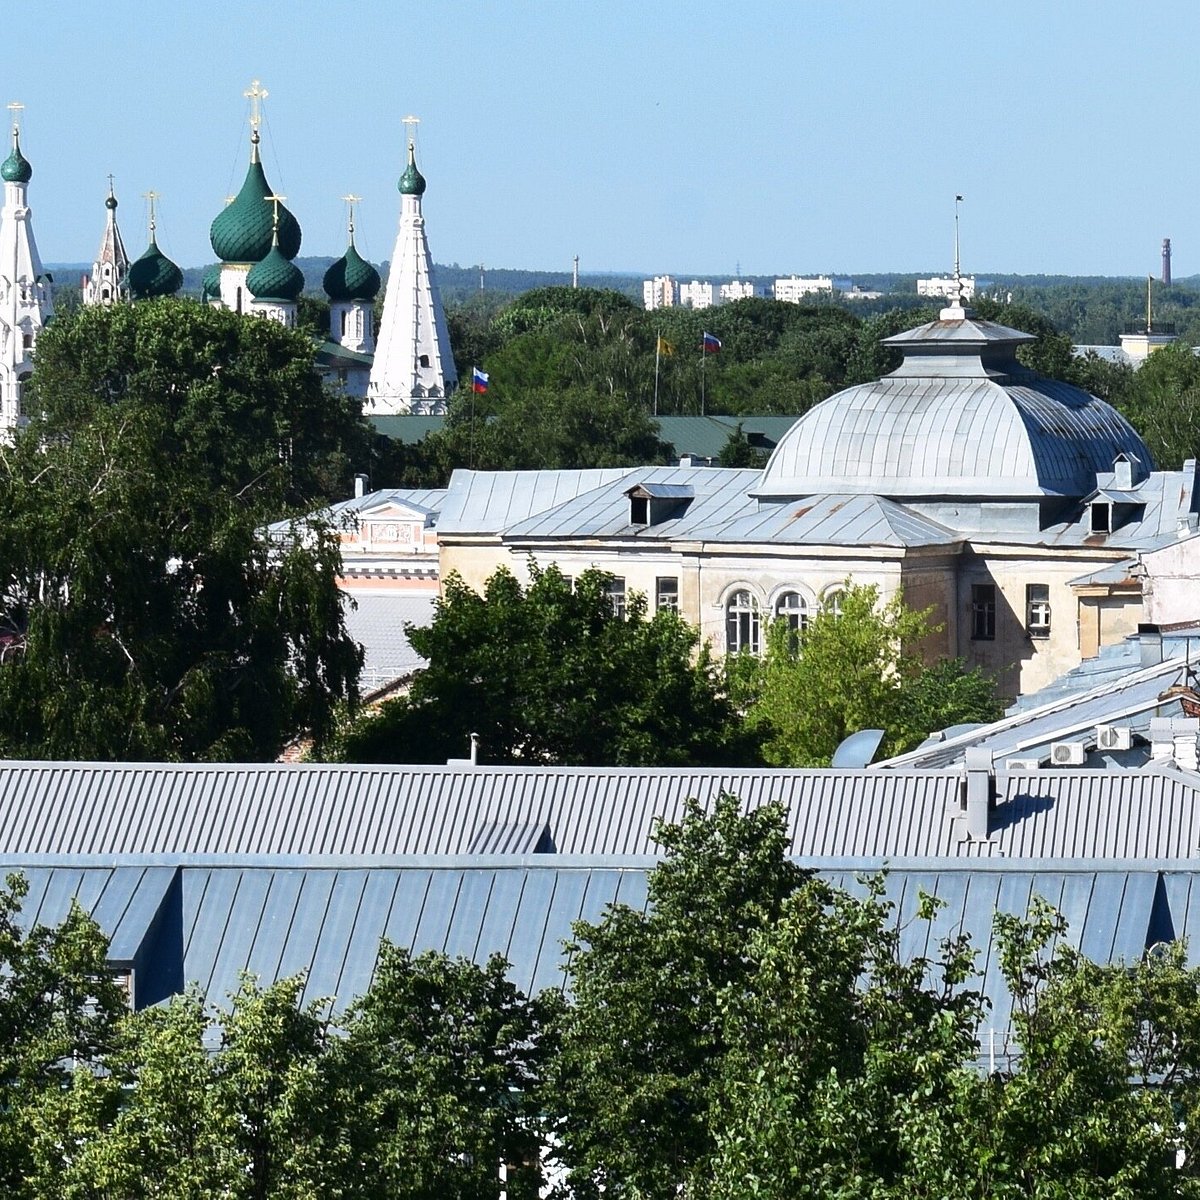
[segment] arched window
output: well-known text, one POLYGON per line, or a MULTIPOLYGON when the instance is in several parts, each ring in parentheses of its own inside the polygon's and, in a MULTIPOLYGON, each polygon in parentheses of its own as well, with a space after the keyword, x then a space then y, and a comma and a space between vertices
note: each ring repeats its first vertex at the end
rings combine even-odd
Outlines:
POLYGON ((839 587, 828 589, 822 598, 822 609, 828 612, 836 619, 842 615, 843 589, 839 587))
POLYGON ((749 591, 744 589, 733 592, 726 605, 727 653, 736 654, 743 650, 758 654, 761 648, 761 623, 759 607, 757 601, 749 591))
POLYGON ((781 594, 777 599, 775 605, 775 617, 786 619, 792 632, 797 634, 801 633, 807 628, 809 621, 809 615, 807 602, 803 596, 793 590, 781 594))

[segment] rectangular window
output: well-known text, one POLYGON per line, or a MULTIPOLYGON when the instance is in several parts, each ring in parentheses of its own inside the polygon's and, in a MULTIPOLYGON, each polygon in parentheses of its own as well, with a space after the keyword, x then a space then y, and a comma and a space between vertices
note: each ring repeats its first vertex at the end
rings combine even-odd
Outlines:
POLYGON ((1091 527, 1091 533, 1111 533, 1111 505, 1106 502, 1095 501, 1090 505, 1091 527))
POLYGON ((994 640, 996 625, 996 589, 994 584, 977 584, 972 586, 971 598, 972 614, 972 640, 994 640))
POLYGON ((658 577, 656 581, 656 610, 662 610, 679 611, 679 580, 675 577, 658 577))
POLYGON ((606 589, 611 601, 615 615, 620 618, 624 618, 626 611, 626 590, 624 578, 615 576, 610 578, 606 589))
POLYGON ((1027 631, 1030 636, 1036 638, 1045 638, 1050 635, 1051 623, 1051 611, 1049 599, 1049 586, 1042 584, 1029 584, 1026 589, 1027 631))

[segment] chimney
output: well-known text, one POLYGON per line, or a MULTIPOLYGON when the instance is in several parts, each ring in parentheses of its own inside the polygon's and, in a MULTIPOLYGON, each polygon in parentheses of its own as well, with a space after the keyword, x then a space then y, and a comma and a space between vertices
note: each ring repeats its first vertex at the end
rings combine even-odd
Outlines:
POLYGON ((1138 623, 1138 635, 1142 667, 1149 667, 1163 662, 1163 656, 1162 633, 1159 625, 1150 623, 1138 623))
POLYGON ((1151 762, 1171 762, 1174 757, 1174 740, 1173 723, 1171 718, 1152 717, 1149 724, 1149 733, 1151 745, 1151 762))
POLYGON ((355 486, 355 490, 354 494, 356 499, 360 499, 366 494, 369 483, 369 475, 360 473, 354 476, 355 486))
POLYGON ((1162 282, 1164 286, 1171 286, 1171 245, 1170 238, 1163 238, 1162 247, 1162 282))
POLYGON ((1113 463, 1114 487, 1118 490, 1129 491, 1133 486, 1133 470, 1132 463, 1128 456, 1123 453, 1117 455, 1113 463))
POLYGON ((1185 717, 1172 719, 1173 751, 1172 756, 1176 766, 1184 770, 1196 771, 1200 765, 1197 743, 1200 732, 1200 718, 1191 718, 1185 717))
POLYGON ((967 747, 965 755, 964 807, 967 833, 971 840, 987 840, 990 830, 990 814, 995 805, 995 778, 992 771, 993 759, 990 751, 982 747, 967 747))

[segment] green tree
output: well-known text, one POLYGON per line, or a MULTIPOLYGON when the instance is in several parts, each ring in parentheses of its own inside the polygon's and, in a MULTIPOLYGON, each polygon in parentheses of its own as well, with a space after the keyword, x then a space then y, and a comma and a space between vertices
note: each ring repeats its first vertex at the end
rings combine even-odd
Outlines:
POLYGON ((334 1105, 344 1118, 344 1139, 355 1195, 365 1198, 405 1195, 415 1200, 497 1200, 502 1189, 511 1197, 532 1199, 538 1195, 541 1119, 536 1093, 549 1045, 546 1026, 559 1007, 556 993, 530 1000, 506 978, 507 964, 496 955, 483 967, 430 952, 416 957, 385 942, 370 989, 349 1011, 345 1036, 333 1045, 328 1076, 334 1105), (361 1178, 353 1166, 362 1162, 374 1164, 361 1178), (499 1165, 508 1164, 507 1180, 501 1181, 499 1165))
POLYGON ((263 532, 263 508, 199 472, 163 438, 157 412, 128 403, 99 408, 67 437, 44 443, 35 424, 0 454, 0 627, 19 638, 20 651, 0 666, 0 752, 10 757, 146 759, 273 758, 286 739, 307 728, 320 743, 331 728, 335 707, 353 697, 361 653, 345 633, 337 577, 341 559, 333 534, 317 526, 301 527, 288 544, 272 544, 263 532))
POLYGON ((625 1197, 699 1194, 723 1120, 719 1087, 724 1060, 730 1049, 724 1009, 730 998, 740 995, 754 967, 747 951, 756 931, 773 924, 807 875, 789 861, 783 811, 770 805, 741 815, 736 797, 719 797, 710 817, 693 800, 680 824, 660 827, 656 834, 665 858, 649 875, 646 911, 614 904, 599 923, 577 923, 567 969, 573 1000, 562 1021, 560 1052, 552 1064, 545 1101, 560 1117, 557 1133, 571 1188, 576 1195, 625 1197))
POLYGON ((1134 374, 1124 395, 1124 414, 1142 435, 1157 467, 1161 469, 1179 469, 1185 461, 1200 456, 1200 359, 1190 346, 1178 342, 1156 350, 1134 374))
POLYGON ((816 614, 799 640, 785 621, 775 621, 769 629, 764 659, 741 664, 748 727, 763 737, 763 755, 769 763, 792 766, 826 766, 843 738, 866 727, 884 729, 883 753, 892 755, 908 749, 933 729, 962 721, 990 719, 1001 712, 991 683, 982 673, 965 671, 959 662, 926 668, 915 648, 932 633, 927 612, 909 610, 899 592, 881 606, 877 586, 846 584, 838 613, 826 608, 816 614))
POLYGON ((482 596, 453 574, 447 579, 430 628, 409 628, 410 641, 429 665, 417 674, 407 697, 387 703, 350 730, 337 754, 348 761, 439 761, 464 753, 470 732, 478 732, 483 761, 532 764, 661 765, 741 761, 748 752, 722 688, 719 671, 693 629, 672 612, 647 613, 645 597, 630 595, 622 612, 614 604, 610 575, 588 569, 571 584, 555 566, 543 570, 532 564, 527 588, 503 567, 490 578, 482 596))

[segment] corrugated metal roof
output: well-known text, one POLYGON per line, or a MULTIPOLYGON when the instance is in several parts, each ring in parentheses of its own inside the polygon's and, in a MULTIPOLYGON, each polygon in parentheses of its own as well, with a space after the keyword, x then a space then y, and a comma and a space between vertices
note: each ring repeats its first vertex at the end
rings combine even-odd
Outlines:
POLYGON ((347 631, 352 639, 364 649, 364 660, 359 690, 368 692, 402 677, 424 665, 425 661, 411 646, 405 630, 406 624, 422 627, 432 624, 436 601, 434 597, 412 596, 399 592, 362 589, 343 596, 343 610, 347 631))
POLYGON ((558 854, 653 855, 655 823, 679 819, 689 796, 709 804, 720 792, 732 792, 751 808, 773 800, 787 807, 792 853, 808 858, 898 859, 919 857, 1155 860, 1195 856, 1200 846, 1194 823, 1200 777, 1183 772, 1052 771, 1000 774, 994 836, 987 842, 967 842, 958 817, 960 775, 948 771, 393 767, 306 765, 62 764, 0 763, 0 855, 147 855, 156 862, 193 863, 219 859, 261 864, 307 862, 329 855, 355 859, 392 860, 413 854, 466 854, 483 826, 526 830, 547 826, 558 854))
POLYGON ((581 494, 622 479, 631 474, 628 468, 543 471, 495 471, 491 472, 456 470, 452 474, 448 496, 442 510, 439 526, 440 535, 496 533, 535 514, 544 512, 581 494))

